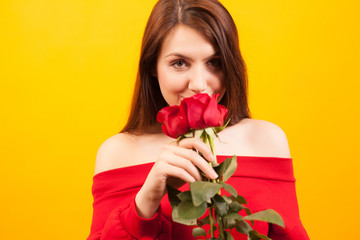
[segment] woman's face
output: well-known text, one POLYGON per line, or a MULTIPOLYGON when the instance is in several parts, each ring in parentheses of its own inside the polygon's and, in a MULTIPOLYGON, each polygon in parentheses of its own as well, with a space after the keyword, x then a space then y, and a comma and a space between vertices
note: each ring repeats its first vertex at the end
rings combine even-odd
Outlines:
POLYGON ((210 96, 216 93, 220 93, 218 100, 219 102, 225 92, 222 66, 219 54, 208 40, 197 31, 189 27, 182 25, 178 25, 164 38, 157 62, 156 74, 158 79, 162 95, 169 105, 179 105, 182 99, 200 93, 208 93, 210 96))

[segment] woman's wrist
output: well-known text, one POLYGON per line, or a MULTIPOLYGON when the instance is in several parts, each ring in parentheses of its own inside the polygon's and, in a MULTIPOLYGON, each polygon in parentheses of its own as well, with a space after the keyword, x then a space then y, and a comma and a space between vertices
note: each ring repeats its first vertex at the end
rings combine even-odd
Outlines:
POLYGON ((147 194, 143 191, 143 187, 138 193, 135 198, 135 204, 138 215, 143 218, 152 218, 155 214, 159 207, 161 200, 161 198, 155 198, 151 197, 151 194, 147 194))

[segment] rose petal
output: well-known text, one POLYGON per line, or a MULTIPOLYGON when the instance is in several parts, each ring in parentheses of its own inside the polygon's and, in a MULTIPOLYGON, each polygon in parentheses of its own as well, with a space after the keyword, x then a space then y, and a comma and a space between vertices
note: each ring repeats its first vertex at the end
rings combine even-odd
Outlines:
POLYGON ((216 126, 219 124, 219 119, 220 121, 221 116, 219 116, 219 111, 217 107, 217 94, 214 95, 213 94, 209 102, 204 111, 204 115, 203 116, 204 122, 207 127, 211 127, 216 126))
POLYGON ((186 117, 180 110, 180 106, 171 106, 161 109, 157 115, 157 120, 161 123, 163 123, 162 128, 163 132, 167 135, 171 137, 176 138, 181 135, 184 134, 190 130, 189 128, 190 128, 187 122, 186 117))
POLYGON ((226 107, 222 105, 218 104, 218 108, 220 112, 221 118, 221 125, 218 127, 223 126, 224 126, 226 117, 227 117, 228 111, 226 107))
POLYGON ((195 94, 193 97, 183 99, 183 100, 180 105, 181 111, 185 113, 189 126, 193 129, 201 129, 205 128, 205 124, 203 120, 203 113, 206 106, 204 102, 205 102, 206 98, 202 97, 197 99, 195 94))
POLYGON ((190 96, 190 99, 193 99, 200 102, 205 105, 207 105, 210 100, 210 96, 208 94, 204 93, 199 93, 195 95, 194 94, 191 98, 190 96))

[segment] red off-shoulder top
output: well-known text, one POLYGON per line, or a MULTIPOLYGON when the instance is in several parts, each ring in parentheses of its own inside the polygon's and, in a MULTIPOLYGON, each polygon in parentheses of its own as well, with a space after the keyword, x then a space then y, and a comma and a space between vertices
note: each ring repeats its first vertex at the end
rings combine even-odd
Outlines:
MULTIPOLYGON (((93 214, 91 230, 87 240, 118 240, 122 239, 131 240, 135 239, 180 240, 195 239, 192 235, 192 227, 179 224, 172 221, 171 216, 171 207, 166 194, 163 199, 155 215, 150 219, 143 218, 138 215, 135 206, 135 196, 142 186, 148 174, 154 163, 144 164, 110 170, 98 173, 93 178, 92 192, 94 200, 93 205, 93 214)), ((274 240, 305 240, 309 239, 300 219, 295 186, 295 180, 293 172, 292 158, 245 156, 237 156, 238 166, 236 171, 228 181, 248 202, 247 206, 253 213, 267 209, 273 209, 281 215, 285 223, 285 229, 279 226, 265 222, 255 221, 253 228, 259 232, 268 236, 274 240)), ((246 236, 233 229, 232 233, 235 239, 246 240, 246 236)), ((217 156, 219 162, 224 161, 228 156, 217 156)), ((179 190, 185 190, 185 186, 179 190)))

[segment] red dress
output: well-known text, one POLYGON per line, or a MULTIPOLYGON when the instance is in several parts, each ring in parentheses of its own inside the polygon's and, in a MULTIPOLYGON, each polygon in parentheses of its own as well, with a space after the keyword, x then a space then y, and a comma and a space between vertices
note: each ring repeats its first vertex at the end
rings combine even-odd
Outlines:
MULTIPOLYGON (((140 189, 154 163, 148 163, 128 167, 113 169, 96 174, 93 178, 92 194, 94 198, 93 207, 93 216, 91 230, 88 240, 111 240, 124 239, 128 240, 139 239, 177 240, 192 239, 192 227, 174 223, 171 219, 171 207, 166 194, 163 199, 157 212, 151 219, 145 219, 137 215, 134 198, 140 189)), ((273 209, 281 215, 285 223, 285 229, 279 226, 256 220, 253 228, 262 234, 267 235, 274 240, 305 240, 309 239, 300 219, 296 194, 292 158, 238 156, 238 166, 236 171, 227 182, 236 188, 239 194, 245 198, 252 213, 267 209, 273 209)), ((245 235, 238 233, 234 228, 232 232, 235 239, 247 239, 245 235)), ((219 163, 230 156, 218 156, 219 163)), ((179 190, 185 190, 185 186, 179 190)))

